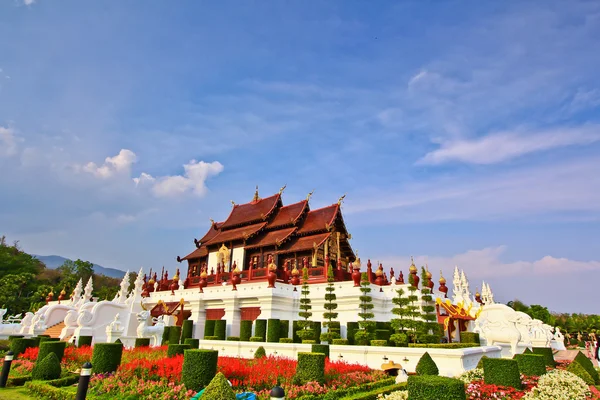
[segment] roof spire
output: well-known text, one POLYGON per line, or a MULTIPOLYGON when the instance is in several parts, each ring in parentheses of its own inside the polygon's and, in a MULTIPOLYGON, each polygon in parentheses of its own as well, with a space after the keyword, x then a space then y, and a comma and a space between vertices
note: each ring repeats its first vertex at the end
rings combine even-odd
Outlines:
POLYGON ((307 195, 306 200, 307 201, 309 201, 315 190, 314 189, 307 195))
POLYGON ((280 196, 284 191, 286 189, 287 185, 285 184, 284 186, 280 188, 279 192, 280 196))
POLYGON ((338 201, 338 205, 341 205, 343 201, 346 196, 346 194, 345 194, 339 198, 338 201))
POLYGON ((258 185, 256 185, 256 190, 254 195, 253 202, 258 202, 260 199, 258 189, 258 185))

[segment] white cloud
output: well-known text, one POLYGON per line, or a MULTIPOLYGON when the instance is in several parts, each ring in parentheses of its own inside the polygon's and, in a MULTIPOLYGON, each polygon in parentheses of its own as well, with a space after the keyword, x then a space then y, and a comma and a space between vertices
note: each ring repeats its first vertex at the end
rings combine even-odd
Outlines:
POLYGON ((13 129, 11 128, 7 128, 0 126, 0 156, 11 156, 17 153, 17 142, 18 140, 13 129))
POLYGON ((30 6, 31 5, 35 3, 37 1, 35 0, 23 0, 24 5, 30 6))
POLYGON ((92 174, 100 178, 105 179, 113 177, 116 175, 127 174, 131 174, 131 165, 137 161, 136 154, 128 149, 121 149, 119 154, 113 157, 107 157, 102 165, 99 166, 93 162, 90 162, 81 168, 84 171, 92 174))
POLYGON ((203 196, 207 190, 205 183, 208 178, 218 175, 224 168, 222 164, 217 161, 209 163, 202 161, 191 160, 190 163, 184 165, 184 175, 168 176, 155 178, 147 174, 142 174, 139 178, 135 178, 136 184, 152 183, 152 192, 158 197, 176 197, 186 194, 190 192, 197 196, 203 196))
POLYGON ((417 163, 437 165, 453 161, 476 164, 495 164, 528 154, 567 146, 591 144, 600 140, 600 126, 596 125, 578 127, 554 128, 543 131, 523 132, 502 132, 471 140, 459 140, 443 143, 441 148, 428 153, 417 163))

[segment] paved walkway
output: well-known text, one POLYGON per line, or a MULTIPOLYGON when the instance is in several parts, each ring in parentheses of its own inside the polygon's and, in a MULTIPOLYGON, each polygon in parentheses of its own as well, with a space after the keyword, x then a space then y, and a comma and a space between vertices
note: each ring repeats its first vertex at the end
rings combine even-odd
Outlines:
MULTIPOLYGON (((585 356, 586 352, 585 349, 581 349, 583 350, 562 350, 554 353, 554 356, 555 360, 560 361, 562 360, 571 361, 573 360, 579 351, 581 351, 585 356)), ((591 360, 596 368, 598 365, 598 361, 592 358, 591 360)))

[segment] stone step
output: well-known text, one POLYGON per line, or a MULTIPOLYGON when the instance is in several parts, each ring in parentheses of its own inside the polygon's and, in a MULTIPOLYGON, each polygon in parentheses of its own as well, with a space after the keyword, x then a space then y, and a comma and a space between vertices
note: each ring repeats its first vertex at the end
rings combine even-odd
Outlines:
POLYGON ((59 338, 60 334, 62 330, 65 327, 65 323, 61 321, 61 322, 58 323, 50 327, 49 326, 43 334, 48 335, 53 338, 59 338))

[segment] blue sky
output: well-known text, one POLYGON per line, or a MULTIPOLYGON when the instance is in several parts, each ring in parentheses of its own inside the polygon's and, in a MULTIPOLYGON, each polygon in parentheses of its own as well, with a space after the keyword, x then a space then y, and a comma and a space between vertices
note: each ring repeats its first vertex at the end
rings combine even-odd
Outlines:
POLYGON ((176 268, 175 257, 193 251, 193 238, 203 236, 210 219, 225 220, 232 204, 251 200, 256 184, 265 196, 288 184, 283 201, 295 202, 315 188, 311 208, 332 204, 345 192, 344 217, 362 259, 382 260, 387 268, 407 270, 411 255, 449 278, 455 263, 466 270, 474 288, 485 278, 502 301, 518 298, 559 311, 597 312, 595 290, 600 274, 600 41, 600 4, 596 2, 427 2, 295 1, 199 2, 100 2, 12 0, 0 3, 0 194, 0 231, 32 253, 84 258, 106 266, 137 270, 140 266, 176 268))

